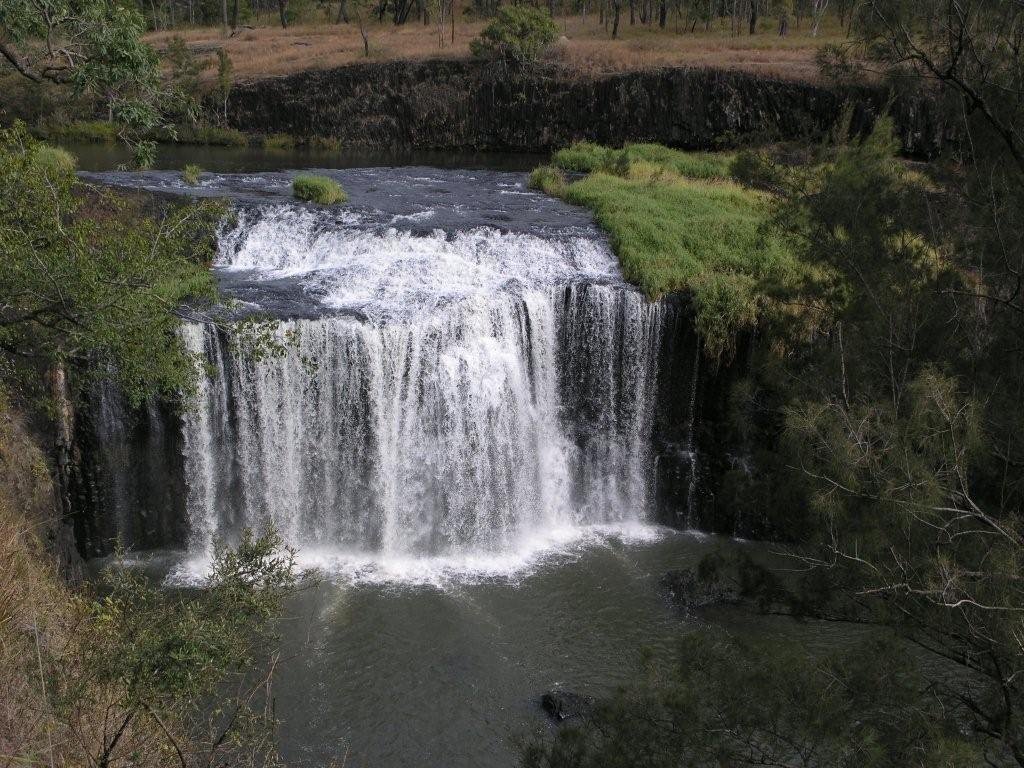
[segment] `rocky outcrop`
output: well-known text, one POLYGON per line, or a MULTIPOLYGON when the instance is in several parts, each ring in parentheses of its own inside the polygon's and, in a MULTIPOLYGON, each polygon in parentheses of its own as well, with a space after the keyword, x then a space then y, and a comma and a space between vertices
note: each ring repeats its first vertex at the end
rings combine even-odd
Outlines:
MULTIPOLYGON (((648 140, 688 149, 720 148, 752 140, 788 140, 819 136, 834 125, 847 100, 854 106, 852 128, 865 130, 888 103, 884 92, 867 89, 838 89, 735 72, 689 68, 670 68, 589 76, 548 65, 521 67, 476 60, 434 60, 354 65, 241 84, 231 94, 228 113, 231 126, 250 132, 336 137, 346 146, 397 149, 442 149, 547 152, 581 138, 614 145, 648 140)), ((944 129, 928 102, 903 99, 890 106, 907 154, 926 156, 934 154, 946 138, 944 129)))

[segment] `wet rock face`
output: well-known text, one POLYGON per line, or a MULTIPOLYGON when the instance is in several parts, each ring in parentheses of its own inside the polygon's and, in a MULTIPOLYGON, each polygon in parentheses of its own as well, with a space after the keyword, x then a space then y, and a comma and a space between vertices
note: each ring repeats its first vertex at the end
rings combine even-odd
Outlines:
MULTIPOLYGON (((865 89, 836 89, 733 72, 685 68, 671 68, 593 76, 570 73, 552 66, 516 67, 471 59, 353 65, 240 84, 230 96, 229 119, 234 127, 251 132, 335 137, 350 146, 402 149, 458 149, 544 153, 581 139, 616 145, 626 142, 651 141, 689 149, 713 149, 751 140, 785 140, 819 136, 834 124, 847 100, 854 105, 852 128, 859 131, 869 127, 887 102, 885 94, 865 89)), ((897 101, 891 108, 906 153, 924 157, 935 153, 947 137, 927 102, 897 101)))

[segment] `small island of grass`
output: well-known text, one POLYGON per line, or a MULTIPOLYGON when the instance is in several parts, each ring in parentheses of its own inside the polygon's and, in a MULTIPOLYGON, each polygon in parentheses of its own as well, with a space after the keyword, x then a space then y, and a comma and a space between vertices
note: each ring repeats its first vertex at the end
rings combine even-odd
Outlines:
POLYGON ((323 205, 329 205, 346 202, 348 197, 340 185, 332 179, 322 176, 304 174, 296 177, 293 182, 293 194, 298 199, 323 205))

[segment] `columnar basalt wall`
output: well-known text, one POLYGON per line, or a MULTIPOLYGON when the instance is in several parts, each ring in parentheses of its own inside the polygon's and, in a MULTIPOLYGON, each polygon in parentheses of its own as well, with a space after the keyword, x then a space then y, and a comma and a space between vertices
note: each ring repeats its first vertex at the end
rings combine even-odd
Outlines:
POLYGON ((927 101, 903 99, 890 104, 883 90, 835 88, 728 71, 687 68, 671 68, 590 76, 546 65, 525 68, 474 60, 440 60, 353 65, 240 84, 231 94, 227 116, 234 127, 251 132, 335 137, 348 146, 397 149, 451 149, 542 153, 582 139, 617 145, 627 142, 658 142, 681 148, 708 149, 731 146, 750 140, 787 140, 819 136, 833 126, 848 101, 853 105, 852 130, 866 130, 884 109, 890 109, 906 153, 918 156, 932 156, 950 136, 927 101))

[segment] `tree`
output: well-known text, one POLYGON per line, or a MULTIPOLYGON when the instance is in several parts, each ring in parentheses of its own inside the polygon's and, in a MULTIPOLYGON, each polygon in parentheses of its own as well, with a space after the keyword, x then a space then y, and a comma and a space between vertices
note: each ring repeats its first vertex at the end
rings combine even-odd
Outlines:
MULTIPOLYGON (((161 82, 158 59, 152 48, 140 39, 146 27, 142 14, 113 0, 90 0, 69 4, 60 0, 9 0, 0 5, 0 57, 19 75, 37 84, 48 82, 69 85, 76 93, 91 95, 99 99, 106 108, 109 120, 122 124, 122 137, 140 147, 139 135, 158 124, 165 95, 161 82)), ((142 147, 142 154, 151 153, 152 147, 142 147)))
POLYGON ((155 218, 140 215, 130 202, 99 190, 88 190, 77 183, 72 167, 47 162, 46 147, 30 138, 22 126, 0 132, 0 252, 0 348, 15 360, 47 367, 79 366, 90 375, 113 375, 135 403, 153 392, 170 395, 191 389, 192 364, 177 335, 178 309, 189 298, 214 297, 214 285, 208 269, 213 247, 212 228, 223 212, 221 205, 188 205, 171 209, 155 218))
POLYGON ((112 766, 129 760, 135 764, 174 764, 182 768, 218 764, 271 766, 280 764, 272 733, 275 725, 271 703, 271 689, 275 663, 271 622, 279 613, 284 599, 297 588, 294 557, 272 528, 257 534, 245 530, 236 548, 218 547, 209 576, 199 594, 185 595, 153 586, 138 570, 122 565, 104 571, 104 597, 91 601, 81 599, 81 623, 75 632, 82 640, 77 658, 39 657, 40 669, 59 664, 69 665, 75 674, 53 674, 57 688, 51 692, 66 727, 77 735, 80 764, 112 766), (87 720, 101 712, 109 727, 97 728, 87 720))
POLYGON ((526 6, 512 6, 502 8, 495 19, 484 28, 479 37, 470 43, 471 52, 476 56, 496 55, 522 62, 536 61, 540 55, 558 36, 558 27, 546 11, 526 6))
POLYGON ((218 67, 217 78, 217 90, 222 109, 222 121, 226 126, 228 119, 228 102, 234 82, 233 71, 233 63, 225 48, 219 48, 217 51, 218 67))

